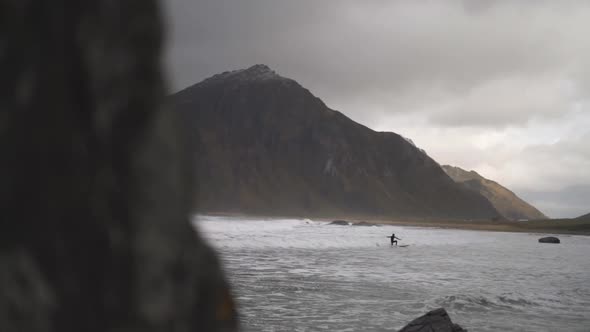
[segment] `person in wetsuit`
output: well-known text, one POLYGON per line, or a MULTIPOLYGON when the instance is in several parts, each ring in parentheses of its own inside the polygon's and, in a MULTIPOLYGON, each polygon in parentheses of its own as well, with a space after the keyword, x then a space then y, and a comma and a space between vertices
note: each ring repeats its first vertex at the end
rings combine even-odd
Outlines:
POLYGON ((395 242, 396 247, 397 245, 398 241, 397 243, 396 239, 401 240, 401 239, 396 237, 394 232, 390 237, 391 239, 391 246, 393 246, 395 242))

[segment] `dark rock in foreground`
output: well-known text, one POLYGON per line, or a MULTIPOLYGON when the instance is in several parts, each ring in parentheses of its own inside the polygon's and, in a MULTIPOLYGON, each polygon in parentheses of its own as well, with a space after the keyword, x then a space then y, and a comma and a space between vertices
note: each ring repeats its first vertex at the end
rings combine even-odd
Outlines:
POLYGON ((331 225, 337 225, 348 226, 349 224, 349 222, 342 220, 335 220, 328 224, 331 225))
POLYGON ((546 237, 539 239, 539 243, 556 243, 556 244, 560 243, 560 240, 556 237, 546 237))
POLYGON ((2 167, 0 200, 0 331, 55 332, 148 332, 237 331, 237 318, 230 290, 214 252, 191 226, 189 218, 193 203, 192 170, 174 115, 161 107, 164 93, 160 64, 161 26, 158 0, 38 1, 4 1, 0 7, 0 69, 2 73, 0 95, 0 163, 2 167))
POLYGON ((468 332, 457 324, 454 324, 451 320, 448 314, 444 308, 441 308, 431 311, 424 315, 414 320, 398 332, 468 332))

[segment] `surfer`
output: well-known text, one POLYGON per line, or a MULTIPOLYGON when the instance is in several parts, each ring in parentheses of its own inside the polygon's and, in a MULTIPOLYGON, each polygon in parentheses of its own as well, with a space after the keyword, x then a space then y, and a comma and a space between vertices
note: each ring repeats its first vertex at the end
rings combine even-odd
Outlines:
POLYGON ((393 246, 395 242, 396 247, 398 243, 396 240, 397 238, 397 240, 401 240, 401 239, 396 237, 395 234, 394 232, 391 236, 387 236, 391 238, 391 246, 393 246))

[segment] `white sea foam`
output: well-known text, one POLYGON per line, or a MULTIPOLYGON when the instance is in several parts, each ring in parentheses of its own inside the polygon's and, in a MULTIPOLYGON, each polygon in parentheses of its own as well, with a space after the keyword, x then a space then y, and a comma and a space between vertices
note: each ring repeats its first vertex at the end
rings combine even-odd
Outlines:
POLYGON ((479 232, 396 226, 343 226, 331 225, 327 222, 319 222, 306 219, 302 220, 290 219, 266 219, 268 220, 236 218, 202 216, 196 218, 206 238, 218 246, 226 248, 363 248, 375 246, 389 247, 388 236, 395 232, 402 240, 398 243, 421 246, 462 245, 472 243, 477 243, 481 245, 506 241, 510 242, 513 234, 499 233, 483 233, 479 232))

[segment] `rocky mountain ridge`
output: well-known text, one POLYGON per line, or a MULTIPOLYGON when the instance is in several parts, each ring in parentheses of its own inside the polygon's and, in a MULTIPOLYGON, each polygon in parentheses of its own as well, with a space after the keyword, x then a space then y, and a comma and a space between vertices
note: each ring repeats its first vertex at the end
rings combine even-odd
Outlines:
POLYGON ((451 180, 434 160, 398 134, 374 131, 329 108, 309 91, 293 80, 282 77, 263 64, 251 68, 219 74, 170 96, 169 101, 174 110, 180 113, 184 122, 194 135, 193 139, 198 156, 197 176, 199 180, 198 211, 203 212, 232 212, 271 215, 334 216, 365 216, 395 218, 446 218, 491 219, 499 214, 484 197, 467 189, 451 180))
POLYGON ((528 220, 549 219, 542 212, 523 200, 511 191, 494 181, 485 178, 474 171, 467 171, 460 168, 448 165, 443 165, 442 168, 454 181, 463 185, 467 188, 481 194, 488 199, 503 217, 510 220, 528 220))

